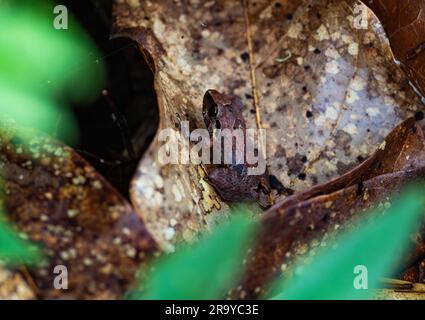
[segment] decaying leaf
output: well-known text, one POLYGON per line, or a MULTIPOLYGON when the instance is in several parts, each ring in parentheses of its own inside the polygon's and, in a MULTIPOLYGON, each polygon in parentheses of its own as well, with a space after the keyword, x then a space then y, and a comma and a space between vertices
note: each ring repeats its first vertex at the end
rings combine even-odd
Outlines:
MULTIPOLYGON (((159 130, 171 128, 179 132, 182 121, 188 121, 191 128, 205 128, 202 117, 202 98, 208 89, 239 96, 242 100, 247 128, 267 129, 266 149, 268 169, 280 187, 275 194, 277 201, 283 200, 289 193, 302 191, 314 185, 327 182, 346 172, 373 151, 393 128, 419 108, 420 102, 403 73, 393 61, 391 50, 381 25, 374 15, 360 2, 331 0, 321 1, 300 0, 282 1, 234 1, 226 0, 190 2, 174 1, 121 1, 115 4, 116 36, 129 36, 137 42, 155 72, 155 82, 161 118, 159 130), (367 11, 367 28, 356 26, 357 6, 367 11)), ((148 228, 161 245, 168 248, 176 241, 190 239, 217 217, 223 216, 228 207, 208 183, 202 168, 194 165, 161 165, 157 155, 161 144, 158 136, 141 162, 131 190, 135 210, 146 222, 148 228)))
POLYGON ((321 184, 301 192, 289 198, 284 202, 286 206, 290 206, 313 197, 331 193, 350 186, 359 185, 364 181, 380 175, 400 171, 407 171, 422 167, 425 163, 424 137, 421 127, 415 124, 415 118, 409 118, 393 130, 379 146, 376 151, 359 165, 346 173, 334 179, 328 183, 321 184))
MULTIPOLYGON (((250 298, 255 297, 267 290, 267 284, 275 275, 285 271, 294 259, 307 253, 317 247, 324 246, 329 243, 337 230, 351 227, 354 218, 360 217, 365 213, 376 207, 386 207, 391 206, 391 198, 399 192, 400 188, 408 184, 425 178, 425 142, 421 127, 412 119, 408 119, 397 127, 380 146, 377 151, 361 164, 344 175, 329 182, 312 188, 293 196, 269 209, 264 215, 262 222, 262 233, 253 251, 243 283, 232 295, 236 298, 250 298)), ((413 254, 400 264, 408 266, 425 254, 420 236, 416 236, 416 249, 413 254)))
POLYGON ((0 135, 0 176, 2 183, 2 206, 8 217, 29 239, 43 247, 47 259, 42 266, 30 268, 30 272, 37 290, 37 295, 42 298, 118 298, 124 293, 131 282, 138 268, 145 263, 147 257, 157 250, 156 243, 147 231, 142 221, 133 212, 129 204, 91 166, 71 149, 62 145, 55 140, 26 129, 19 129, 7 122, 2 124, 0 135), (68 290, 63 291, 55 287, 54 279, 63 271, 55 271, 55 266, 66 266, 69 279, 68 290))
POLYGON ((412 84, 423 99, 425 95, 425 18, 424 12, 425 8, 425 3, 420 0, 411 0, 407 1, 399 0, 381 0, 377 1, 369 0, 363 2, 370 7, 380 20, 387 34, 395 58, 408 76, 412 84))

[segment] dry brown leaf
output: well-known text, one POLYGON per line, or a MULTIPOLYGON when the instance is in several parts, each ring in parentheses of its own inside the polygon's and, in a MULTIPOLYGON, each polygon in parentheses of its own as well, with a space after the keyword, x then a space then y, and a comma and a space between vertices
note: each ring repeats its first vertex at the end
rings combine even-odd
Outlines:
POLYGON ((26 129, 17 129, 12 125, 3 123, 1 127, 0 155, 1 163, 0 177, 2 184, 2 206, 9 219, 33 241, 41 245, 46 255, 46 260, 43 265, 29 270, 39 298, 50 298, 111 299, 120 298, 126 291, 134 279, 135 273, 157 249, 156 243, 146 230, 144 224, 121 195, 84 160, 71 149, 50 138, 26 129), (55 277, 54 268, 60 264, 68 268, 69 289, 65 291, 55 289, 54 284, 55 277))
MULTIPOLYGON (((184 1, 139 1, 121 0, 115 2, 116 36, 129 36, 137 42, 155 73, 155 82, 161 118, 159 129, 172 128, 179 130, 182 121, 190 121, 190 128, 203 128, 202 99, 208 89, 239 96, 244 103, 244 115, 248 128, 267 128, 267 150, 268 170, 285 186, 279 190, 299 192, 319 183, 324 183, 346 172, 373 151, 393 128, 421 105, 402 72, 394 63, 389 45, 381 25, 373 14, 360 2, 331 0, 321 1, 234 1, 226 0, 190 2, 184 1), (367 12, 367 29, 358 28, 355 23, 358 6, 367 12)), ((193 165, 160 165, 156 156, 161 143, 156 139, 142 160, 132 186, 132 201, 139 215, 143 217, 149 229, 162 246, 172 250, 172 243, 183 239, 189 241, 201 230, 217 218, 224 215, 228 208, 208 182, 202 169, 193 165)), ((278 200, 284 199, 288 193, 276 194, 278 200)))
POLYGON ((365 0, 364 3, 370 7, 377 16, 383 25, 388 36, 395 58, 408 76, 411 82, 422 98, 425 96, 425 8, 425 2, 420 0, 378 0, 380 1, 365 0))
MULTIPOLYGON (((307 253, 314 254, 315 249, 330 243, 338 230, 350 228, 354 219, 362 216, 374 208, 383 208, 391 205, 392 197, 398 194, 402 186, 425 178, 425 141, 421 127, 412 119, 408 119, 395 129, 373 155, 363 163, 346 174, 330 182, 312 188, 290 198, 265 212, 262 221, 262 230, 257 243, 248 262, 248 268, 241 285, 232 294, 232 298, 253 298, 267 291, 268 283, 274 276, 286 271, 293 260, 307 253)), ((402 263, 404 267, 409 266, 419 258, 425 256, 424 245, 421 236, 417 235, 415 239, 416 250, 410 254, 406 254, 406 259, 402 263)))
POLYGON ((364 181, 383 174, 401 171, 407 171, 422 167, 425 163, 424 137, 421 127, 417 126, 414 118, 410 118, 398 126, 390 133, 376 151, 362 163, 351 170, 327 183, 317 185, 311 188, 298 193, 285 201, 285 206, 290 206, 317 196, 337 191, 341 189, 362 183, 364 181))

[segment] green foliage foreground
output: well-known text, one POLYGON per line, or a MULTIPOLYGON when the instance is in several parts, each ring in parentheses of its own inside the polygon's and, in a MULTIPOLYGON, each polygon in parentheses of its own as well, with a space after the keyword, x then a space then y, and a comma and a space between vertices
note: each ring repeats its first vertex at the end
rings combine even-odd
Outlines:
POLYGON ((61 135, 74 143, 78 133, 73 117, 68 108, 64 106, 64 102, 71 100, 78 102, 84 102, 99 95, 104 75, 104 68, 99 58, 99 54, 85 33, 69 14, 69 29, 55 29, 53 22, 56 16, 53 11, 54 5, 47 1, 14 1, 12 2, 0 2, 0 112, 3 118, 6 114, 16 120, 19 124, 39 129, 48 132, 53 132, 57 126, 61 135))

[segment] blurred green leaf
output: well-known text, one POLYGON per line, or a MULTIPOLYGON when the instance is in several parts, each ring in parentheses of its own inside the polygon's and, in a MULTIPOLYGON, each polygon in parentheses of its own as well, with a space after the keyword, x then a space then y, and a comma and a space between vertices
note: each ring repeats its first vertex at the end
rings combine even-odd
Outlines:
POLYGON ((374 293, 372 289, 378 287, 379 279, 392 273, 397 262, 406 251, 411 233, 420 225, 420 221, 423 220, 424 206, 423 188, 408 190, 383 213, 378 211, 374 213, 372 221, 363 221, 358 228, 336 238, 335 247, 329 244, 324 248, 318 250, 314 258, 309 262, 301 260, 294 267, 294 275, 279 285, 279 294, 273 299, 304 300, 333 299, 370 299, 374 293), (354 283, 366 284, 359 277, 367 275, 367 289, 356 289, 354 283), (356 266, 367 269, 367 273, 355 271, 356 266))
POLYGON ((227 224, 220 227, 213 233, 191 247, 180 247, 178 251, 171 256, 165 258, 156 264, 152 273, 147 276, 147 283, 143 283, 143 289, 137 290, 130 295, 130 299, 162 299, 166 300, 175 299, 220 299, 237 279, 242 267, 241 263, 246 253, 248 243, 255 229, 255 224, 245 215, 237 215, 227 224))
MULTIPOLYGON (((70 14, 69 30, 56 30, 53 26, 53 21, 55 17, 53 13, 54 4, 40 7, 38 3, 33 5, 19 6, 12 6, 7 10, 0 10, 0 77, 17 86, 35 93, 46 95, 61 94, 65 88, 70 91, 72 97, 91 94, 92 90, 99 91, 104 73, 103 66, 100 62, 99 53, 84 32, 70 14)), ((41 1, 46 4, 50 1, 41 1)))
POLYGON ((4 84, 0 78, 0 113, 3 118, 12 118, 18 123, 23 126, 35 127, 35 123, 37 128, 46 132, 53 132, 57 129, 59 116, 60 118, 60 126, 61 134, 71 140, 75 140, 78 132, 72 116, 67 109, 60 110, 56 102, 46 98, 37 96, 26 92, 22 92, 11 86, 5 83, 4 84), (11 106, 21 106, 19 107, 11 108, 11 106))
POLYGON ((54 28, 53 21, 56 16, 53 12, 54 5, 49 1, 40 1, 36 3, 28 1, 19 1, 6 4, 0 4, 0 111, 15 117, 20 124, 24 119, 24 124, 42 130, 52 127, 57 122, 59 113, 65 117, 61 122, 60 130, 64 127, 64 131, 68 134, 76 132, 73 120, 65 108, 60 108, 61 104, 67 98, 80 102, 93 98, 99 95, 105 74, 104 68, 99 53, 85 33, 69 13, 69 30, 58 30, 54 28))
POLYGON ((2 218, 0 221, 0 261, 4 262, 8 265, 34 264, 41 261, 42 257, 41 250, 40 252, 39 248, 27 241, 19 237, 13 229, 2 218))

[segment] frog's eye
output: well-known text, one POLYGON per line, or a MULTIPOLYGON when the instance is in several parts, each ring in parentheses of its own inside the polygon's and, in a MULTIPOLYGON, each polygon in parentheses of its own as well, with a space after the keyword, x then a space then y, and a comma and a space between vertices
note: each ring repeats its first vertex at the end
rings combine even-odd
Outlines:
POLYGON ((203 107, 205 113, 205 110, 209 118, 214 118, 217 116, 218 112, 218 108, 217 104, 211 96, 211 95, 207 93, 204 98, 203 107))

